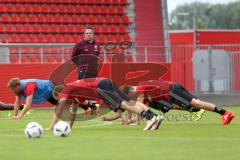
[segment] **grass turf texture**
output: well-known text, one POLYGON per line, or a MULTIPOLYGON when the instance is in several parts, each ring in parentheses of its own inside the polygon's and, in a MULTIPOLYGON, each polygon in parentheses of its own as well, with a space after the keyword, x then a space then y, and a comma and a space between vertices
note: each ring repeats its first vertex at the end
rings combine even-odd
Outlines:
POLYGON ((105 123, 95 120, 76 123, 74 128, 69 137, 63 138, 59 137, 55 137, 51 131, 45 131, 40 139, 29 139, 25 138, 23 131, 27 123, 33 121, 40 122, 45 128, 49 125, 51 117, 53 111, 45 110, 33 110, 32 114, 19 121, 14 121, 7 117, 8 112, 0 112, 0 159, 29 160, 42 160, 69 159, 73 160, 77 159, 90 160, 140 160, 157 160, 162 159, 173 160, 196 160, 201 159, 218 160, 222 159, 235 160, 240 158, 239 147, 240 149, 240 123, 238 115, 240 115, 240 107, 227 107, 234 111, 236 116, 232 123, 228 126, 221 126, 221 117, 214 113, 207 112, 199 122, 195 122, 187 121, 185 117, 189 117, 189 113, 183 112, 171 111, 164 122, 160 127, 160 130, 147 132, 142 131, 144 126, 121 126, 119 121, 112 123, 105 123), (177 119, 172 117, 178 117, 177 119))

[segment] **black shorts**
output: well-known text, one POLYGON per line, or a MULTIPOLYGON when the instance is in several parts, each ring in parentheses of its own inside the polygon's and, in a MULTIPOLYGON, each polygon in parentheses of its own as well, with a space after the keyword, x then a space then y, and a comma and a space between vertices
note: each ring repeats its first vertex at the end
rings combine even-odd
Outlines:
POLYGON ((150 107, 163 112, 164 113, 168 112, 172 107, 171 101, 169 100, 159 100, 161 101, 157 101, 149 102, 148 106, 149 104, 149 108, 150 107))
POLYGON ((197 98, 193 95, 182 86, 181 85, 177 83, 173 83, 172 86, 172 90, 170 91, 170 95, 171 103, 173 103, 179 105, 179 106, 184 108, 187 109, 191 108, 191 103, 192 99, 197 98))
POLYGON ((47 101, 52 104, 55 105, 59 104, 58 103, 58 101, 51 95, 48 99, 47 101))
POLYGON ((99 97, 100 98, 104 101, 105 105, 106 103, 110 109, 116 112, 117 111, 119 110, 122 102, 125 101, 129 101, 129 98, 120 91, 118 89, 112 81, 108 79, 103 79, 99 82, 97 90, 99 97))

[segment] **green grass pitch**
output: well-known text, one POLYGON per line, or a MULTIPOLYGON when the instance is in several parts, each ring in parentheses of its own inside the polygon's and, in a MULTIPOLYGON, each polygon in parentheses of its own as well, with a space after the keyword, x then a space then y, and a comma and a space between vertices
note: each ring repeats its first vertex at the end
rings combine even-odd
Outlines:
POLYGON ((59 137, 55 137, 51 131, 45 131, 40 139, 29 139, 25 138, 23 130, 28 122, 34 121, 38 122, 44 126, 44 128, 48 127, 53 111, 47 110, 33 110, 30 115, 19 121, 12 120, 7 116, 8 112, 0 112, 0 159, 5 160, 77 160, 159 160, 161 159, 170 160, 235 160, 240 159, 240 120, 238 115, 240 115, 240 107, 227 107, 235 112, 235 118, 229 126, 221 126, 221 116, 214 113, 207 112, 199 122, 187 121, 189 113, 172 111, 167 114, 167 118, 160 127, 160 130, 146 132, 142 131, 144 125, 138 126, 123 126, 117 121, 113 123, 105 123, 96 119, 89 121, 75 123, 75 127, 69 136, 64 138, 59 137))

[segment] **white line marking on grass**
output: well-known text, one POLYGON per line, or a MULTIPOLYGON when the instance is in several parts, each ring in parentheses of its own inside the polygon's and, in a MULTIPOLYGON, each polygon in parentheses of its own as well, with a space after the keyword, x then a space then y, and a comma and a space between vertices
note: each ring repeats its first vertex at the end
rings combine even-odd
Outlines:
MULTIPOLYGON (((89 125, 81 126, 81 125, 78 127, 72 127, 75 128, 92 128, 96 127, 110 125, 114 123, 112 122, 106 122, 99 124, 89 125)), ((96 120, 95 120, 96 122, 98 121, 96 120)), ((100 122, 100 121, 99 120, 99 122, 100 122)))

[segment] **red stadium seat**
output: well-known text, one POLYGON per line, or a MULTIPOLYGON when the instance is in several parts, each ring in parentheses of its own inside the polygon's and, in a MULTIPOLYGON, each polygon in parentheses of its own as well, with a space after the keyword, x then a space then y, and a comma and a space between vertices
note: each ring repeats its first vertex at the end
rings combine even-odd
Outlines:
POLYGON ((25 12, 25 9, 23 5, 21 4, 16 4, 15 8, 15 12, 25 12))
POLYGON ((9 36, 9 42, 20 42, 20 40, 18 34, 11 34, 13 35, 9 36))
POLYGON ((118 13, 118 12, 115 6, 110 6, 109 8, 109 12, 110 14, 114 14, 118 13))
POLYGON ((111 4, 111 0, 104 0, 101 2, 105 5, 110 5, 111 4))
POLYGON ((50 26, 51 28, 51 32, 55 32, 56 33, 61 32, 59 25, 55 24, 51 24, 50 26))
POLYGON ((58 13, 59 12, 58 8, 56 4, 50 4, 49 7, 50 8, 49 12, 54 13, 58 13))
POLYGON ((68 12, 67 6, 66 8, 65 5, 61 4, 62 5, 58 5, 58 8, 61 13, 65 13, 68 12))
POLYGON ((52 59, 45 55, 43 58, 43 63, 51 63, 52 59))
POLYGON ((106 37, 105 35, 100 35, 98 39, 99 39, 99 42, 101 45, 106 43, 107 42, 106 37))
POLYGON ((29 62, 32 63, 40 63, 38 62, 37 61, 37 60, 35 56, 31 56, 30 58, 29 56, 29 62))
POLYGON ((63 22, 63 18, 62 15, 58 14, 56 14, 54 20, 54 22, 61 23, 63 22))
POLYGON ((79 0, 81 1, 78 0, 78 3, 82 5, 86 5, 88 0, 79 0))
POLYGON ((47 42, 52 43, 56 42, 54 35, 50 34, 47 34, 46 36, 47 42))
POLYGON ((39 23, 46 22, 47 20, 46 21, 46 16, 43 14, 38 14, 37 17, 39 23))
POLYGON ((109 14, 109 7, 107 6, 102 6, 101 9, 101 13, 104 14, 109 14))
POLYGON ((106 15, 106 23, 111 24, 109 23, 113 23, 113 21, 112 16, 108 15, 106 15))
POLYGON ((87 14, 85 13, 91 14, 95 11, 92 11, 92 9, 90 5, 86 5, 84 8, 84 13, 87 14))
POLYGON ((82 23, 88 24, 89 22, 88 16, 84 15, 82 15, 80 16, 81 22, 82 23))
POLYGON ((11 18, 9 14, 3 13, 1 17, 1 22, 11 22, 11 18))
POLYGON ((130 22, 129 17, 125 15, 125 16, 122 17, 123 23, 125 24, 129 24, 130 22))
POLYGON ((92 8, 93 12, 96 14, 101 14, 101 7, 97 5, 93 5, 92 8))
POLYGON ((6 11, 9 12, 16 12, 16 10, 15 5, 14 5, 10 3, 11 4, 6 4, 6 11))
POLYGON ((17 14, 12 14, 11 17, 11 21, 14 22, 19 22, 20 20, 19 15, 17 14))
POLYGON ((72 15, 71 19, 72 21, 70 22, 75 23, 81 23, 81 17, 80 19, 79 15, 73 14, 75 15, 72 15))
POLYGON ((55 60, 56 60, 56 63, 62 63, 62 57, 61 56, 57 56, 55 60))
POLYGON ((71 19, 70 15, 66 14, 64 15, 63 16, 63 22, 66 23, 71 23, 72 20, 71 19))
POLYGON ((23 64, 28 63, 29 63, 29 61, 28 57, 24 56, 25 57, 21 57, 21 63, 25 63, 23 64))
POLYGON ((4 29, 5 29, 5 32, 16 32, 16 30, 15 26, 11 23, 9 24, 7 24, 4 29))
POLYGON ((95 25, 94 28, 94 33, 101 33, 101 27, 97 25, 95 25))
POLYGON ((95 15, 90 15, 89 18, 89 23, 93 23, 92 24, 97 22, 95 15))
POLYGON ((30 34, 29 37, 29 41, 30 43, 34 43, 38 42, 38 40, 35 34, 30 34))
POLYGON ((120 0, 120 4, 123 5, 128 5, 128 3, 129 5, 128 0, 120 0))
POLYGON ((56 34, 56 36, 55 37, 57 42, 60 42, 58 43, 64 42, 64 40, 62 34, 56 34))
POLYGON ((15 25, 16 31, 17 32, 24 32, 24 28, 23 24, 17 24, 15 25))
POLYGON ((24 26, 24 32, 29 32, 27 33, 32 32, 33 32, 33 29, 31 24, 27 23, 28 24, 24 24, 23 28, 24 26))
POLYGON ((75 34, 71 37, 73 37, 73 42, 75 42, 75 43, 80 41, 81 36, 79 34, 75 34))
POLYGON ((38 22, 38 19, 36 15, 34 14, 30 14, 28 15, 29 21, 30 22, 38 22))
POLYGON ((119 33, 123 33, 121 34, 127 33, 127 30, 125 26, 123 25, 122 24, 119 28, 119 33))
POLYGON ((48 23, 52 23, 55 19, 53 15, 51 14, 47 14, 46 16, 46 20, 48 23))
POLYGON ((130 42, 132 41, 130 35, 128 35, 128 34, 124 36, 124 40, 130 42))
POLYGON ((64 37, 64 42, 69 43, 73 42, 73 39, 71 35, 69 34, 65 34, 64 37))
POLYGON ((111 25, 110 28, 110 33, 117 34, 118 33, 118 29, 115 25, 111 25))
POLYGON ((5 24, 4 26, 1 22, 0 25, 0 32, 3 33, 1 32, 6 32, 5 24))
POLYGON ((33 12, 41 12, 41 6, 38 4, 33 4, 33 12))
POLYGON ((19 63, 19 59, 18 56, 11 55, 10 58, 11 63, 19 63))
POLYGON ((41 27, 41 31, 43 32, 47 32, 45 33, 51 32, 51 29, 49 25, 47 24, 42 24, 41 27))
POLYGON ((104 4, 104 0, 97 0, 96 3, 97 4, 103 5, 104 4))
POLYGON ((19 35, 20 39, 20 43, 24 43, 29 42, 29 37, 25 34, 21 34, 19 35))
POLYGON ((76 9, 74 5, 68 5, 67 8, 66 12, 71 13, 75 13, 76 11, 76 9))
POLYGON ((77 5, 76 8, 76 12, 79 13, 84 13, 84 7, 80 5, 77 5))
POLYGON ((19 21, 22 22, 28 22, 28 16, 25 14, 20 14, 19 17, 19 21))
POLYGON ((0 3, 0 11, 5 12, 7 11, 7 8, 5 4, 0 3))
POLYGON ((90 0, 86 1, 86 3, 92 5, 96 3, 96 0, 90 0))
POLYGON ((47 41, 46 36, 43 34, 39 34, 38 37, 38 41, 42 43, 48 42, 47 41))
POLYGON ((117 43, 120 43, 124 41, 124 36, 120 35, 119 35, 115 38, 117 38, 117 43))
POLYGON ((49 9, 49 5, 45 4, 41 5, 41 12, 43 13, 46 12, 44 13, 51 11, 49 9))
POLYGON ((113 23, 119 24, 122 23, 121 18, 120 16, 116 15, 114 15, 113 18, 113 23))
POLYGON ((102 33, 106 34, 110 32, 110 28, 106 25, 103 25, 102 28, 102 33))
POLYGON ((114 35, 109 35, 108 38, 108 42, 115 43, 117 42, 116 36, 114 35))
POLYGON ((76 31, 76 29, 74 25, 70 24, 66 26, 68 34, 69 33, 75 33, 76 31))
POLYGON ((79 33, 83 33, 84 31, 84 27, 81 25, 76 25, 75 27, 77 32, 79 33))
POLYGON ((41 26, 38 24, 33 24, 33 32, 40 32, 41 30, 41 26))
POLYGON ((61 33, 63 33, 67 32, 67 27, 64 25, 62 24, 57 26, 59 27, 61 33))
POLYGON ((112 4, 117 5, 119 5, 119 0, 112 0, 112 4))
POLYGON ((124 14, 125 12, 125 10, 124 6, 117 6, 117 13, 120 14, 124 14))
POLYGON ((105 19, 103 15, 98 15, 96 19, 97 19, 97 23, 103 24, 104 22, 105 24, 105 19))
POLYGON ((30 4, 26 4, 25 7, 25 12, 33 12, 34 11, 32 5, 30 4))

